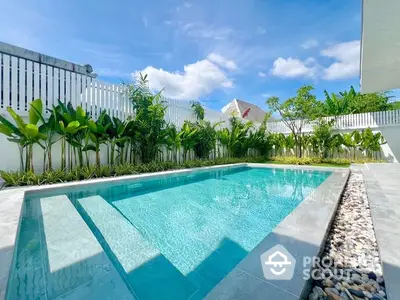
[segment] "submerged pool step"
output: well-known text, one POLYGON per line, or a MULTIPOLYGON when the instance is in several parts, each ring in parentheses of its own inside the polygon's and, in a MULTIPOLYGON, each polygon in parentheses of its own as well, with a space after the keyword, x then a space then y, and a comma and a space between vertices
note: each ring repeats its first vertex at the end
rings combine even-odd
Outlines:
POLYGON ((44 272, 47 284, 46 289, 47 299, 54 299, 58 297, 64 299, 135 299, 119 275, 98 241, 69 199, 64 195, 59 196, 40 198, 40 206, 42 217, 42 235, 41 240, 44 272))
POLYGON ((99 195, 86 198, 78 199, 77 205, 84 215, 90 218, 92 224, 99 233, 110 251, 113 259, 120 267, 125 274, 127 280, 137 295, 140 299, 187 299, 196 292, 196 287, 172 264, 148 241, 139 232, 121 213, 99 195))

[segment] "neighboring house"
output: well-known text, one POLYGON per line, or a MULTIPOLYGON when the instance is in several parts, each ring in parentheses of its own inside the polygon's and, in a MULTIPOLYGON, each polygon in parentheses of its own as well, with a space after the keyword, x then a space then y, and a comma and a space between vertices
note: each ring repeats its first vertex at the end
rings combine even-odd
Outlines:
POLYGON ((266 112, 260 108, 256 105, 237 99, 235 99, 221 109, 221 111, 225 114, 226 114, 230 116, 235 115, 233 116, 241 117, 244 119, 259 123, 261 123, 264 119, 266 112))

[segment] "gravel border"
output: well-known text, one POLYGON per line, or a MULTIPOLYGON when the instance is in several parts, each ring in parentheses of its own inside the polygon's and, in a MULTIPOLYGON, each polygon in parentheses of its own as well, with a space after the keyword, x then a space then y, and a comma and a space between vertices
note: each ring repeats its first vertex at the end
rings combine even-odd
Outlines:
POLYGON ((342 197, 326 243, 324 252, 321 258, 321 262, 314 271, 316 276, 313 289, 308 299, 311 300, 319 300, 326 299, 333 300, 366 299, 381 300, 386 299, 386 293, 380 258, 371 215, 370 207, 364 182, 362 173, 352 171, 342 197))

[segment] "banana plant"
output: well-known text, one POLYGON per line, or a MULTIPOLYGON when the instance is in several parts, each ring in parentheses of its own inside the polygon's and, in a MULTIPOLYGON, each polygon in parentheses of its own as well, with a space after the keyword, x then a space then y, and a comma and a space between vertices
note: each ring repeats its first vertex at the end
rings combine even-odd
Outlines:
POLYGON ((33 147, 35 144, 39 145, 43 150, 46 147, 41 143, 46 140, 47 136, 39 131, 38 123, 40 119, 37 112, 42 113, 43 107, 41 99, 36 99, 31 104, 28 114, 28 119, 29 123, 25 123, 22 117, 17 114, 11 107, 7 108, 8 113, 14 121, 15 125, 2 116, 0 116, 0 132, 8 136, 8 140, 18 144, 20 152, 21 170, 24 170, 23 155, 23 151, 26 147, 25 170, 26 171, 34 172, 33 159, 33 147))
POLYGON ((289 135, 285 137, 285 147, 287 150, 291 150, 295 148, 296 144, 296 142, 294 138, 294 135, 293 134, 289 134, 289 135))
POLYGON ((105 124, 105 119, 106 113, 104 110, 100 115, 96 122, 95 120, 90 119, 88 122, 88 135, 90 139, 93 144, 86 145, 84 150, 86 151, 90 150, 95 151, 96 155, 96 166, 100 168, 100 144, 104 144, 108 141, 108 137, 107 130, 111 125, 111 123, 109 123, 105 124))
POLYGON ((196 143, 195 135, 197 131, 196 127, 195 129, 192 123, 186 120, 183 125, 181 130, 179 134, 181 139, 181 143, 183 150, 183 161, 186 161, 188 152, 193 149, 196 143))
POLYGON ((372 157, 372 153, 380 151, 381 147, 381 145, 386 144, 386 142, 384 138, 380 132, 377 132, 375 135, 372 131, 371 128, 367 128, 367 129, 362 131, 361 136, 361 142, 358 148, 362 151, 367 151, 367 155, 370 159, 372 157))
POLYGON ((362 138, 360 132, 356 130, 351 133, 346 133, 342 135, 343 139, 343 145, 353 150, 353 158, 355 161, 356 157, 356 150, 357 148, 360 144, 362 140, 362 138))
POLYGON ((282 155, 285 147, 285 141, 286 139, 284 134, 282 133, 271 133, 270 136, 271 143, 274 147, 275 153, 275 155, 282 155))
MULTIPOLYGON (((66 142, 74 148, 74 152, 76 149, 78 153, 79 164, 82 168, 83 164, 83 147, 84 149, 83 140, 87 145, 88 139, 84 139, 87 135, 86 134, 87 123, 89 118, 83 108, 79 106, 75 110, 69 102, 66 107, 60 100, 59 103, 59 118, 58 124, 56 124, 55 130, 60 134, 61 138, 61 168, 64 169, 67 167, 66 154, 66 142)), ((71 169, 72 167, 72 150, 69 159, 71 169)), ((87 162, 88 164, 88 157, 86 157, 87 162)))
POLYGON ((49 117, 46 121, 41 111, 39 111, 36 107, 31 105, 31 107, 35 112, 40 119, 43 124, 39 127, 39 131, 43 134, 47 136, 47 138, 44 142, 44 146, 45 146, 43 154, 43 170, 52 170, 52 146, 61 139, 61 138, 57 131, 58 123, 57 119, 59 118, 60 110, 60 106, 53 106, 51 110, 47 110, 51 113, 49 117), (46 162, 47 159, 47 164, 46 162))
POLYGON ((115 117, 111 118, 108 114, 105 114, 103 120, 103 127, 107 127, 106 133, 108 134, 110 141, 110 151, 108 146, 107 149, 107 160, 109 164, 113 165, 115 162, 115 157, 116 147, 118 148, 117 152, 118 152, 117 160, 122 164, 124 155, 124 149, 126 144, 129 139, 128 137, 124 136, 127 126, 128 122, 122 122, 119 118, 115 117))
POLYGON ((171 152, 174 162, 178 162, 178 153, 180 150, 182 145, 181 142, 183 131, 179 132, 174 124, 168 124, 168 125, 166 129, 167 133, 166 140, 166 144, 167 150, 171 152))

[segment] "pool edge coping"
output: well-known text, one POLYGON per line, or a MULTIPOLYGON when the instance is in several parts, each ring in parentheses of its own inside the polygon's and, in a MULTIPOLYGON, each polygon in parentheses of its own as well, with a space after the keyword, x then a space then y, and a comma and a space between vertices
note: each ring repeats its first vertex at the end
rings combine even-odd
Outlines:
MULTIPOLYGON (((102 178, 47 185, 9 188, 0 191, 0 236, 2 237, 0 240, 0 300, 4 300, 6 296, 8 282, 13 262, 16 243, 18 236, 18 230, 20 225, 24 198, 28 194, 32 194, 54 190, 59 188, 74 187, 81 187, 93 184, 132 180, 137 180, 145 178, 158 178, 170 175, 181 174, 186 174, 201 170, 212 170, 224 168, 249 167, 266 168, 296 169, 330 171, 342 173, 345 172, 349 173, 349 168, 337 168, 318 166, 290 165, 262 164, 263 163, 238 163, 234 164, 219 165, 157 172, 102 178)), ((285 218, 281 223, 301 206, 300 204, 290 215, 285 218)), ((324 181, 326 182, 331 176, 324 181)), ((218 284, 213 290, 220 285, 218 284)))

